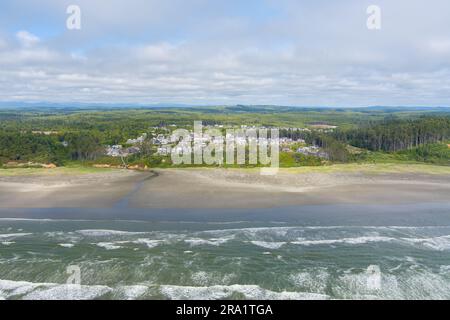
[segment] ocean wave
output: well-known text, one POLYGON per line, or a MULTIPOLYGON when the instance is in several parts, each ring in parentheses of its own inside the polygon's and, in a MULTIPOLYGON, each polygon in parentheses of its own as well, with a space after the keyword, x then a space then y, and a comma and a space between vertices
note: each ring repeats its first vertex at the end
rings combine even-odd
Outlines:
POLYGON ((242 298, 252 300, 321 300, 328 299, 329 296, 322 294, 303 292, 290 292, 286 291, 278 292, 268 290, 256 285, 240 285, 236 284, 227 286, 220 285, 204 287, 180 286, 164 285, 160 286, 160 291, 166 298, 174 300, 181 300, 185 299, 192 300, 214 300, 230 298, 237 295, 242 298))
POLYGON ((68 300, 66 299, 75 300, 89 300, 100 297, 110 292, 111 288, 104 286, 86 286, 80 285, 66 284, 64 285, 51 285, 47 287, 37 289, 25 295, 22 299, 27 300, 68 300))
POLYGON ((389 242, 404 245, 411 245, 417 247, 421 247, 433 250, 443 251, 446 250, 450 250, 450 235, 445 235, 447 236, 442 236, 426 238, 411 238, 405 237, 397 238, 381 236, 366 236, 349 238, 333 239, 319 239, 315 240, 299 239, 299 241, 293 241, 288 243, 298 245, 306 246, 319 245, 334 245, 339 244, 356 245, 370 243, 385 242, 389 242))
POLYGON ((363 244, 373 242, 391 242, 396 240, 395 238, 379 236, 364 236, 362 237, 347 238, 337 239, 327 239, 311 240, 307 240, 293 241, 289 243, 293 244, 306 246, 315 245, 322 245, 345 244, 363 244))
POLYGON ((0 234, 0 239, 15 239, 15 238, 27 236, 32 235, 32 233, 12 233, 8 234, 0 234))
POLYGON ((113 289, 107 286, 99 285, 81 285, 67 284, 45 283, 36 283, 24 281, 0 280, 0 296, 2 296, 6 299, 17 298, 25 300, 88 300, 98 298, 112 291, 113 289))
POLYGON ((149 249, 165 244, 175 243, 179 241, 183 241, 193 247, 205 245, 214 246, 220 246, 225 244, 232 240, 247 242, 259 247, 270 249, 279 249, 288 244, 293 245, 306 246, 327 245, 331 246, 338 245, 360 245, 372 243, 394 243, 400 245, 410 245, 419 248, 442 251, 445 250, 450 250, 450 235, 426 238, 400 237, 393 237, 373 235, 367 235, 356 237, 335 238, 331 239, 322 238, 318 238, 311 239, 302 237, 298 237, 295 241, 271 241, 259 240, 260 237, 256 237, 257 240, 236 239, 236 235, 229 235, 218 238, 190 238, 182 237, 166 239, 162 239, 140 238, 127 240, 107 241, 91 243, 108 250, 120 249, 126 244, 144 245, 149 249))
POLYGON ((184 243, 185 242, 192 246, 206 245, 219 246, 226 243, 231 240, 233 239, 233 237, 230 237, 226 238, 212 238, 208 239, 196 238, 184 239, 184 243))
POLYGON ((404 300, 431 299, 435 300, 444 299, 446 300, 450 298, 450 282, 447 275, 443 272, 434 272, 427 268, 424 268, 417 265, 413 265, 400 273, 392 274, 382 272, 379 277, 378 286, 374 287, 368 284, 368 274, 364 272, 360 273, 350 273, 341 275, 334 279, 331 286, 334 296, 341 299, 400 299, 404 300))
POLYGON ((194 285, 200 286, 221 285, 228 285, 236 279, 236 274, 234 273, 228 273, 224 274, 220 272, 216 272, 196 271, 198 272, 194 272, 191 276, 192 282, 193 280, 194 285))
POLYGON ((201 233, 208 234, 235 233, 239 232, 254 233, 267 231, 278 232, 283 232, 294 229, 302 229, 302 227, 252 227, 248 228, 242 228, 224 229, 206 230, 201 232, 201 233))
POLYGON ((260 232, 272 231, 274 232, 296 230, 316 230, 349 229, 354 229, 389 230, 402 229, 406 230, 437 229, 450 229, 450 226, 407 226, 387 225, 373 226, 365 225, 361 226, 355 225, 335 225, 331 226, 291 226, 281 227, 277 226, 273 227, 251 227, 241 228, 219 229, 201 231, 204 233, 241 232, 251 232, 249 233, 260 232))
MULTIPOLYGON (((137 299, 144 296, 151 292, 151 296, 155 296, 156 286, 140 285, 118 286, 117 288, 101 285, 81 285, 46 283, 35 283, 23 281, 0 280, 0 297, 4 299, 43 300, 87 300, 103 298, 107 295, 120 299, 137 299)), ((291 292, 287 291, 277 292, 265 289, 256 285, 235 285, 218 285, 201 287, 187 286, 163 285, 159 286, 159 291, 165 298, 174 300, 189 299, 209 300, 229 298, 236 295, 241 298, 256 300, 308 300, 329 299, 328 295, 305 292, 291 292)))
POLYGON ((145 233, 147 232, 140 232, 122 231, 118 230, 98 229, 87 229, 83 230, 77 230, 76 232, 84 236, 95 237, 116 236, 137 235, 147 234, 145 233))
POLYGON ((446 250, 450 250, 450 234, 445 236, 434 237, 428 238, 401 238, 402 241, 404 241, 413 245, 418 245, 434 250, 442 251, 446 250))
POLYGON ((163 240, 158 240, 142 238, 139 238, 139 239, 132 241, 131 242, 131 243, 138 244, 142 244, 147 246, 147 248, 154 248, 166 242, 163 240))
POLYGON ((257 246, 262 247, 268 249, 278 249, 285 245, 287 243, 285 242, 276 242, 258 241, 251 241, 251 243, 257 246))
POLYGON ((118 288, 114 290, 113 294, 115 299, 132 300, 138 299, 143 296, 147 293, 149 288, 148 286, 140 285, 131 285, 129 286, 121 286, 118 288))
POLYGON ((300 245, 318 245, 351 244, 361 244, 373 242, 392 242, 403 237, 408 236, 412 238, 426 238, 436 235, 440 236, 444 233, 448 234, 450 227, 412 227, 390 226, 315 226, 303 227, 292 226, 288 227, 268 227, 210 230, 197 232, 198 238, 203 238, 212 237, 216 239, 221 238, 233 237, 237 240, 246 242, 250 242, 256 245, 269 247, 270 245, 285 242, 300 245))
POLYGON ((122 245, 129 244, 145 245, 148 248, 154 248, 162 244, 166 243, 166 241, 162 240, 155 239, 139 238, 135 240, 111 241, 113 242, 103 242, 93 243, 93 244, 108 250, 114 250, 119 249, 123 247, 122 245))
POLYGON ((74 247, 74 244, 70 243, 61 243, 59 244, 58 245, 65 248, 70 248, 74 247))
POLYGON ((96 246, 103 248, 107 250, 113 250, 120 249, 123 247, 118 245, 119 244, 122 242, 98 242, 100 243, 95 243, 96 246))
POLYGON ((59 299, 57 300, 71 299, 75 300, 86 299, 86 300, 96 298, 112 290, 106 286, 89 286, 66 284, 42 283, 35 283, 23 281, 0 280, 0 291, 5 298, 9 298, 18 297, 25 300, 52 300, 59 299))
POLYGON ((2 280, 0 280, 0 292, 5 298, 17 296, 21 296, 28 293, 33 290, 39 287, 40 286, 50 285, 51 284, 43 283, 37 284, 35 283, 22 281, 2 280))

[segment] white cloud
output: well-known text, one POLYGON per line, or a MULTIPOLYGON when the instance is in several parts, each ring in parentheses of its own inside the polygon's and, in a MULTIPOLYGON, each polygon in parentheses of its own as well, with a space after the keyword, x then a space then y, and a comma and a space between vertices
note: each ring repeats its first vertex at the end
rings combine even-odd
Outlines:
POLYGON ((450 39, 433 39, 429 44, 432 51, 439 54, 450 54, 450 39))
MULTIPOLYGON (((313 105, 450 105, 450 42, 450 21, 448 15, 450 4, 447 0, 432 0, 425 2, 417 0, 377 0, 382 12, 382 30, 373 32, 366 29, 366 8, 372 1, 358 0, 332 3, 324 0, 306 1, 289 0, 245 2, 234 0, 224 1, 138 0, 118 1, 79 0, 83 22, 81 31, 66 31, 64 22, 66 1, 43 0, 39 5, 40 12, 46 12, 45 17, 36 16, 34 23, 53 31, 44 35, 31 28, 16 33, 20 45, 1 34, 0 47, 0 100, 74 101, 93 102, 173 102, 206 104, 227 103, 313 105)), ((16 9, 12 12, 0 11, 0 26, 13 20, 25 23, 26 18, 38 8, 29 1, 16 0, 10 5, 16 9)))
POLYGON ((20 31, 16 33, 16 36, 21 45, 28 48, 29 47, 31 47, 35 45, 40 41, 39 37, 38 37, 31 33, 27 31, 20 31))

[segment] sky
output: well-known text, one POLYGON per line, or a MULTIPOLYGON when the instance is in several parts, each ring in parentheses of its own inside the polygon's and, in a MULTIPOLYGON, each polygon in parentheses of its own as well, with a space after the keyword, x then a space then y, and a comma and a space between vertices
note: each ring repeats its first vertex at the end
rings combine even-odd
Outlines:
POLYGON ((198 105, 222 105, 245 104, 351 107, 383 105, 388 106, 450 106, 450 0, 343 0, 339 1, 321 0, 49 0, 1 0, 0 5, 0 102, 107 103, 151 104, 158 103, 178 103, 198 105), (66 11, 69 5, 78 5, 81 11, 81 30, 69 30, 65 24, 69 16, 66 11), (367 26, 369 5, 377 5, 381 11, 381 30, 370 30, 367 26))

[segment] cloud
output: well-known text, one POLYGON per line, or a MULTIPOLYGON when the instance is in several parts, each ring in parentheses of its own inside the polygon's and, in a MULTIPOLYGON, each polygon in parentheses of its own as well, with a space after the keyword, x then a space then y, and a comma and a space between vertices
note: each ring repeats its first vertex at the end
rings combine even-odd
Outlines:
POLYGON ((31 47, 39 43, 40 40, 39 37, 38 37, 31 33, 27 31, 20 31, 16 33, 16 36, 21 45, 25 47, 31 47))
POLYGON ((432 51, 439 54, 450 54, 450 39, 432 39, 429 44, 432 51))
POLYGON ((373 2, 364 0, 349 0, 340 2, 280 0, 217 1, 145 0, 112 1, 78 0, 82 13, 82 31, 69 31, 65 28, 66 8, 72 1, 42 0, 38 5, 26 0, 4 0, 10 4, 7 11, 0 6, 0 26, 2 30, 23 30, 8 36, 7 31, 0 32, 0 100, 12 100, 69 102, 127 102, 134 103, 174 102, 202 104, 272 104, 349 106, 372 105, 450 105, 450 21, 448 17, 450 3, 445 0, 431 0, 425 3, 418 0, 378 1, 382 14, 382 30, 368 31, 366 25, 366 8, 373 2))

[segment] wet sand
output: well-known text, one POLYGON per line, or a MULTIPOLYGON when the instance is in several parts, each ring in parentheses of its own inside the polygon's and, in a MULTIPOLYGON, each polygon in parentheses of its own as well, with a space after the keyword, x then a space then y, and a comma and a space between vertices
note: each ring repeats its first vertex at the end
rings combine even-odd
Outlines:
POLYGON ((293 173, 288 170, 280 170, 276 176, 261 176, 257 170, 186 169, 157 171, 159 176, 144 184, 141 189, 130 197, 130 205, 134 207, 167 208, 262 208, 307 205, 342 204, 404 204, 428 202, 448 202, 450 198, 450 175, 385 174, 339 173, 293 173))
POLYGON ((262 176, 257 169, 165 169, 146 172, 115 170, 98 173, 63 175, 56 174, 0 176, 0 208, 105 208, 115 207, 152 208, 263 208, 308 205, 349 204, 405 204, 431 202, 450 202, 450 174, 389 173, 335 172, 316 172, 304 173, 281 169, 276 176, 262 176))
POLYGON ((119 170, 110 170, 109 172, 105 172, 82 174, 49 174, 45 172, 43 174, 4 176, 0 176, 0 208, 74 208, 78 207, 85 208, 102 208, 114 206, 118 201, 132 192, 136 184, 151 173, 143 174, 135 171, 119 170))

